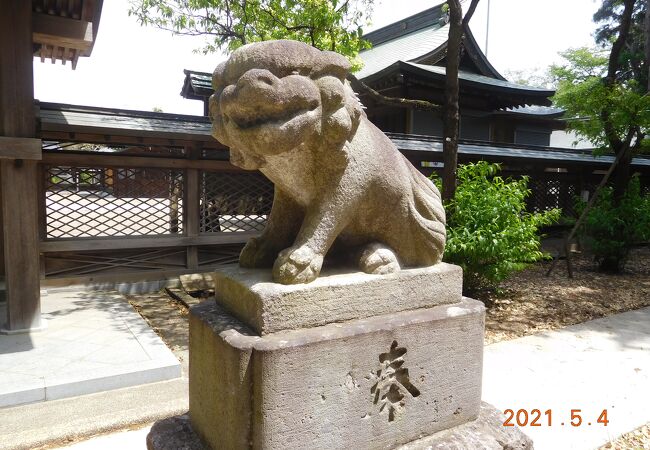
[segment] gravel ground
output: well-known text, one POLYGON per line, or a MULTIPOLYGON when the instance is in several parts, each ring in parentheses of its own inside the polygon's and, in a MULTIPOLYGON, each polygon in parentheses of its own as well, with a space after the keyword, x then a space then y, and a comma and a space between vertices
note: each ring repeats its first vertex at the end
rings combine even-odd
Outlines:
POLYGON ((605 449, 620 450, 650 450, 650 424, 648 424, 632 432, 622 436, 608 444, 601 447, 601 450, 605 449))
POLYGON ((550 277, 545 276, 551 262, 539 263, 507 280, 502 286, 502 292, 477 296, 488 305, 486 320, 486 344, 507 340, 543 331, 555 329, 650 305, 650 247, 642 247, 633 251, 625 273, 618 275, 598 273, 591 258, 578 256, 574 258, 574 278, 568 278, 565 261, 558 263, 550 277))

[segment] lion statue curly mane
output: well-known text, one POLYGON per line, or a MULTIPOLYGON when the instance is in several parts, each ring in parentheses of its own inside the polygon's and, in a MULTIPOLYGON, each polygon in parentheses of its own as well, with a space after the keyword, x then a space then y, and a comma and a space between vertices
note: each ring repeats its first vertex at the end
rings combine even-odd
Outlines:
POLYGON ((231 163, 245 169, 259 170, 275 184, 273 206, 265 229, 259 237, 252 238, 242 250, 239 261, 242 267, 273 267, 274 281, 287 284, 312 282, 319 275, 326 254, 346 255, 365 273, 384 274, 398 271, 402 267, 421 267, 440 263, 445 244, 445 216, 438 190, 433 183, 416 170, 387 137, 367 119, 360 101, 345 79, 351 65, 346 58, 334 52, 321 51, 300 42, 283 40, 249 44, 238 49, 213 72, 214 93, 209 102, 214 137, 229 147, 231 163))

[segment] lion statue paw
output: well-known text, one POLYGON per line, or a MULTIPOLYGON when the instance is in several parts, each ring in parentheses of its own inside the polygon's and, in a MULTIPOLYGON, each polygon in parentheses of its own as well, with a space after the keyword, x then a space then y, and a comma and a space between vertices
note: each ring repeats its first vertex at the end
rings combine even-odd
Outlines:
POLYGON ((259 237, 251 237, 242 250, 239 257, 239 262, 241 267, 249 268, 272 267, 272 266, 277 255, 277 246, 271 245, 270 240, 259 237))
POLYGON ((284 284, 309 283, 318 277, 323 263, 323 256, 316 253, 307 246, 294 247, 296 246, 280 251, 273 267, 273 277, 275 281, 284 284))
POLYGON ((400 265, 396 256, 392 249, 380 243, 372 243, 365 247, 362 251, 359 258, 359 268, 364 272, 370 274, 376 274, 380 275, 398 272, 400 269, 400 265))

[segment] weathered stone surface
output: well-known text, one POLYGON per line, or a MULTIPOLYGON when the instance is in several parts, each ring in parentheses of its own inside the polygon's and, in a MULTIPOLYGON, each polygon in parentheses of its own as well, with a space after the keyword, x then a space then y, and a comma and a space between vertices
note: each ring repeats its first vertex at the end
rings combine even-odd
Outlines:
POLYGON ((533 450, 533 441, 517 427, 503 427, 505 418, 502 413, 488 403, 483 402, 477 419, 450 429, 439 432, 400 447, 395 450, 533 450))
POLYGON ((443 263, 431 267, 403 270, 389 275, 370 275, 361 272, 325 275, 307 285, 284 285, 272 282, 271 275, 268 271, 257 269, 245 269, 234 265, 214 274, 216 301, 236 317, 261 335, 288 329, 304 328, 378 315, 460 302, 462 295, 462 271, 460 267, 443 263))
MULTIPOLYGON (((484 402, 481 406, 479 415, 477 419, 399 447, 395 450, 533 450, 533 442, 518 427, 503 427, 504 416, 492 406, 484 402)), ((156 423, 147 437, 147 445, 149 450, 197 450, 207 448, 193 431, 188 415, 183 415, 162 420, 156 423)), ((311 447, 309 442, 305 442, 303 448, 311 447)))
POLYGON ((192 424, 196 432, 200 436, 214 448, 240 449, 249 448, 250 439, 252 434, 252 391, 253 379, 251 361, 254 343, 259 339, 253 332, 231 316, 223 313, 218 307, 210 301, 190 308, 189 393, 192 424))
POLYGON ((401 267, 422 267, 440 262, 445 244, 445 216, 438 189, 409 162, 386 136, 368 120, 357 97, 345 80, 351 65, 346 58, 333 52, 323 52, 297 41, 266 41, 243 46, 232 53, 229 59, 216 68, 213 79, 215 92, 210 101, 210 113, 213 123, 213 136, 230 147, 231 162, 245 169, 258 169, 275 183, 275 193, 273 206, 263 235, 248 242, 240 256, 240 265, 247 267, 273 267, 273 280, 286 284, 311 282, 319 275, 324 256, 331 250, 354 256, 354 263, 365 273, 388 273, 398 271, 401 267))
POLYGON ((176 416, 157 421, 152 427, 146 438, 147 450, 204 450, 207 448, 193 430, 188 415, 184 415, 176 416))
POLYGON ((179 278, 183 289, 188 292, 197 291, 208 291, 214 288, 213 273, 196 273, 194 274, 190 274, 180 275, 179 278))
POLYGON ((266 449, 319 448, 391 448, 474 419, 478 416, 480 405, 484 312, 482 303, 466 298, 459 303, 396 313, 305 329, 278 332, 261 337, 214 304, 205 303, 191 309, 190 329, 190 412, 193 429, 213 448, 262 448, 266 449))

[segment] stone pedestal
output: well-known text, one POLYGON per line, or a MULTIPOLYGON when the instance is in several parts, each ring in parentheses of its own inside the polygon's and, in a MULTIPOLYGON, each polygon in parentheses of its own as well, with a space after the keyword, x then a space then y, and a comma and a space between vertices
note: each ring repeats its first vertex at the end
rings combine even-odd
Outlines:
POLYGON ((364 318, 416 309, 460 302, 462 295, 462 270, 459 266, 441 263, 431 267, 403 270, 395 274, 383 275, 371 275, 363 273, 324 273, 312 283, 304 284, 284 285, 273 282, 270 270, 253 270, 232 266, 214 274, 216 301, 241 321, 261 335, 284 330, 313 327, 329 323, 364 318))
MULTIPOLYGON (((505 416, 491 405, 482 402, 478 418, 474 420, 450 429, 444 430, 398 447, 394 450, 533 450, 533 442, 518 427, 504 427, 505 416)), ((165 419, 155 423, 147 437, 147 449, 152 450, 205 450, 207 447, 192 428, 188 414, 165 419)), ((303 448, 311 448, 306 442, 303 448)))
POLYGON ((484 319, 483 303, 461 297, 460 269, 445 264, 429 268, 405 270, 396 274, 381 276, 362 274, 324 275, 312 284, 287 286, 270 283, 268 271, 248 271, 236 268, 215 276, 218 303, 204 303, 190 310, 190 418, 193 430, 212 448, 261 448, 266 449, 317 448, 393 448, 476 419, 480 409, 484 319))

